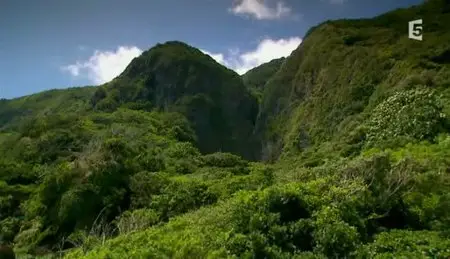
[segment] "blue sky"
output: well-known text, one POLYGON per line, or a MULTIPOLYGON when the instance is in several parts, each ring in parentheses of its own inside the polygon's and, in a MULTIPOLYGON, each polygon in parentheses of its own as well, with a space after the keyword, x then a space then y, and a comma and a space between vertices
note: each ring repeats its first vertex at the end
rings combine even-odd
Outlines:
POLYGON ((255 66, 281 56, 286 56, 301 43, 302 37, 310 27, 329 19, 371 17, 399 7, 405 7, 422 2, 422 0, 227 0, 45 0, 1 0, 0 5, 0 98, 12 98, 54 88, 64 88, 74 86, 97 85, 112 79, 122 71, 132 58, 159 42, 179 40, 199 48, 223 64, 241 73, 255 66))

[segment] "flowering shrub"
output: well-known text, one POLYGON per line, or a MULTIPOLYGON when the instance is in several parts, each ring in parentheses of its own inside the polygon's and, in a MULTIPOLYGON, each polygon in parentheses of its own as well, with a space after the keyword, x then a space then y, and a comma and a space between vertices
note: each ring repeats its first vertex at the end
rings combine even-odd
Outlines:
POLYGON ((373 145, 378 142, 382 142, 389 139, 403 137, 420 140, 428 139, 434 137, 439 130, 445 117, 442 112, 442 106, 439 98, 432 89, 414 89, 396 93, 380 104, 375 108, 368 122, 367 138, 369 145, 373 145))

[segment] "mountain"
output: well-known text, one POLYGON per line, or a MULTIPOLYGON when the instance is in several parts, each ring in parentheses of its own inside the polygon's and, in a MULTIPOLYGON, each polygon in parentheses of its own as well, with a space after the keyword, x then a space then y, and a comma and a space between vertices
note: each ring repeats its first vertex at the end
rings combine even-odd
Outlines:
POLYGON ((251 89, 254 94, 260 98, 261 98, 264 86, 269 79, 278 71, 285 59, 286 58, 279 58, 270 61, 252 69, 245 73, 242 77, 245 85, 250 89, 251 89))
POLYGON ((199 50, 181 42, 175 41, 157 45, 145 52, 139 57, 134 59, 121 75, 111 82, 99 88, 94 95, 93 102, 94 107, 99 110, 112 110, 122 105, 144 103, 149 107, 169 111, 176 111, 185 115, 193 125, 198 137, 198 148, 205 153, 210 153, 216 151, 233 152, 249 159, 253 159, 253 150, 252 133, 258 110, 257 101, 244 85, 239 75, 214 61, 210 56, 204 54, 199 50))
POLYGON ((311 29, 297 50, 284 60, 274 61, 252 70, 242 77, 220 65, 197 49, 179 41, 159 44, 132 61, 121 75, 103 86, 49 91, 22 98, 0 101, 0 242, 12 245, 18 256, 26 258, 354 258, 450 258, 450 234, 450 4, 443 0, 430 0, 420 5, 393 11, 371 19, 327 21, 311 29), (415 41, 407 38, 408 21, 424 18, 424 41, 415 41), (251 162, 244 158, 259 156, 260 160, 251 162), (256 97, 261 90, 259 106, 256 97))
POLYGON ((19 120, 23 118, 60 112, 81 112, 91 109, 90 99, 95 91, 95 87, 75 87, 67 89, 59 89, 49 90, 44 92, 10 100, 0 99, 0 130, 6 126, 10 127, 17 124, 19 120))
MULTIPOLYGON (((303 42, 286 60, 283 65, 265 85, 256 131, 262 136, 266 157, 278 158, 281 153, 301 151, 328 141, 343 141, 352 142, 350 135, 364 134, 362 127, 356 128, 375 118, 370 116, 387 98, 402 90, 435 90, 448 96, 448 80, 450 60, 450 33, 449 4, 445 0, 427 1, 422 5, 390 12, 371 19, 328 21, 310 30, 303 42), (415 41, 408 38, 408 21, 423 18, 425 31, 423 41, 415 41)), ((423 132, 430 140, 438 132, 423 132)), ((414 119, 424 120, 424 118, 413 117, 405 118, 404 123, 414 119)), ((406 136, 406 131, 398 134, 406 136)))

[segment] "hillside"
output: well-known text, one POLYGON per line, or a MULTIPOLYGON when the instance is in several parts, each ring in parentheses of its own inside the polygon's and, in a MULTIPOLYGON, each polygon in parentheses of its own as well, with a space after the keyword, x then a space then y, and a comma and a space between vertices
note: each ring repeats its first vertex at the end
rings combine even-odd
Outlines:
MULTIPOLYGON (((352 138, 359 134, 364 135, 371 128, 359 127, 377 118, 372 117, 374 109, 380 109, 387 97, 393 96, 396 92, 405 90, 436 91, 448 97, 450 34, 446 33, 450 30, 449 5, 447 1, 435 0, 420 6, 394 11, 372 19, 358 20, 344 20, 328 22, 310 30, 300 47, 287 58, 283 66, 265 85, 261 108, 256 130, 262 135, 266 158, 277 158, 283 152, 297 152, 327 142, 343 142, 340 148, 349 150, 343 152, 357 152, 362 148, 352 138), (426 22, 426 31, 423 42, 408 39, 408 21, 423 18, 426 22)), ((424 138, 432 139, 438 132, 422 132, 424 136, 419 137, 418 141, 424 138)), ((404 124, 414 119, 414 114, 404 119, 404 124)), ((407 136, 415 133, 402 132, 398 135, 407 136)), ((448 112, 448 103, 443 104, 448 112)), ((428 118, 415 117, 423 121, 428 118)), ((382 131, 374 133, 380 137, 382 131)))
POLYGON ((257 102, 244 85, 238 74, 220 65, 209 56, 204 54, 199 50, 184 43, 174 41, 157 45, 133 60, 121 75, 113 81, 97 90, 94 97, 93 102, 96 109, 110 111, 122 105, 139 103, 159 110, 180 112, 188 118, 198 136, 198 148, 205 153, 209 153, 220 150, 226 152, 232 152, 250 159, 254 158, 252 146, 252 133, 258 110, 257 102))
POLYGON ((17 120, 28 116, 32 117, 32 116, 48 114, 60 112, 80 112, 89 110, 91 108, 90 99, 95 91, 95 87, 73 87, 75 88, 63 89, 55 89, 32 95, 14 99, 12 100, 0 99, 0 131, 5 126, 12 127, 10 126, 17 125, 17 120))
POLYGON ((268 62, 252 69, 247 72, 243 75, 242 74, 242 79, 245 85, 251 90, 255 96, 257 96, 259 100, 261 99, 264 86, 269 79, 278 71, 285 59, 286 58, 278 58, 280 59, 275 59, 268 62))
MULTIPOLYGON (((87 87, 48 91, 10 100, 0 100, 0 243, 13 243, 19 254, 43 255, 78 246, 85 241, 86 233, 104 233, 94 228, 103 224, 114 224, 120 215, 135 217, 123 211, 141 211, 143 216, 152 216, 142 209, 150 207, 154 208, 154 223, 148 222, 143 225, 166 222, 172 217, 215 202, 222 197, 228 197, 239 189, 256 189, 268 185, 271 180, 264 166, 251 165, 239 156, 219 151, 236 153, 251 159, 254 149, 251 135, 257 115, 257 102, 244 85, 238 74, 224 67, 197 49, 180 42, 167 42, 153 47, 131 62, 122 74, 112 81, 98 87, 87 87)), ((132 231, 134 227, 128 226, 123 222, 126 231, 132 231)), ((117 230, 111 230, 111 234, 117 234, 117 230)))
POLYGON ((0 243, 11 244, 18 255, 27 258, 370 258, 450 258, 450 5, 446 0, 430 0, 421 5, 393 11, 371 19, 328 21, 311 29, 299 47, 286 59, 275 60, 252 70, 242 77, 222 66, 196 48, 175 41, 159 44, 135 58, 120 76, 99 87, 49 91, 22 98, 0 101, 0 243), (424 42, 413 41, 407 38, 407 22, 418 18, 425 19, 424 42), (247 161, 258 156, 259 162, 247 161))

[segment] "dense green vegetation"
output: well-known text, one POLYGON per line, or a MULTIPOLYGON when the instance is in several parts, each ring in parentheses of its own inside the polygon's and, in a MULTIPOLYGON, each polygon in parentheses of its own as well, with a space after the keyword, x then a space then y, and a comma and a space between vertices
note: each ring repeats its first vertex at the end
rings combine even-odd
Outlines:
POLYGON ((198 136, 198 148, 203 152, 213 152, 219 150, 236 153, 250 159, 257 158, 254 153, 252 133, 258 110, 257 101, 244 85, 240 77, 235 72, 217 64, 210 56, 204 54, 199 50, 183 43, 174 41, 163 44, 159 44, 147 51, 133 61, 118 78, 98 89, 93 97, 93 104, 96 110, 111 111, 122 105, 132 108, 146 110, 156 108, 162 111, 173 111, 180 112, 188 118, 198 136))
POLYGON ((311 29, 301 46, 288 58, 274 61, 252 70, 241 78, 196 49, 180 42, 159 44, 135 59, 119 77, 103 86, 50 91, 12 100, 0 100, 0 242, 13 245, 16 253, 26 258, 300 258, 450 258, 450 6, 445 0, 430 0, 420 6, 394 11, 372 19, 329 21, 311 29), (421 16, 427 23, 423 43, 407 39, 407 22, 421 16), (257 97, 260 101, 258 114, 257 97))
POLYGON ((89 110, 91 106, 89 101, 92 95, 95 91, 95 87, 76 87, 62 90, 60 89, 51 90, 40 93, 11 100, 0 99, 0 129, 17 126, 18 120, 22 119, 23 117, 41 115, 49 115, 55 113, 78 112, 83 112, 89 110))
POLYGON ((245 73, 242 77, 244 83, 252 92, 259 100, 261 100, 264 87, 266 83, 280 68, 285 59, 286 58, 278 58, 254 68, 245 73))
MULTIPOLYGON (((365 124, 370 118, 374 109, 389 97, 399 91, 432 88, 440 94, 447 96, 450 73, 449 68, 450 62, 448 54, 450 45, 448 1, 440 0, 431 0, 422 5, 388 13, 372 19, 356 20, 344 20, 327 22, 311 30, 303 41, 301 46, 288 57, 281 68, 265 85, 261 108, 257 125, 257 132, 263 137, 264 157, 268 159, 277 159, 283 152, 298 153, 310 146, 316 146, 326 142, 339 142, 353 134, 357 134, 356 127, 365 124), (408 39, 408 21, 421 18, 427 21, 423 42, 408 39)), ((361 135, 367 133, 368 127, 359 127, 361 135)), ((429 111, 420 111, 417 106, 415 112, 424 112, 423 117, 429 111)), ((406 113, 402 120, 407 124, 406 113)))

